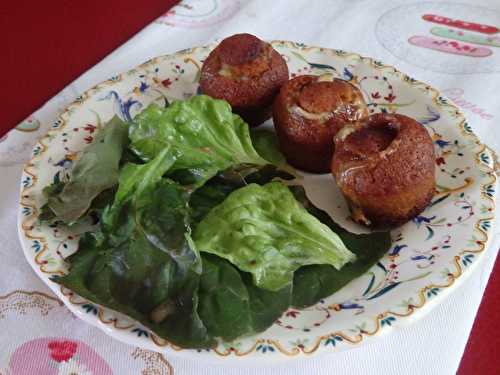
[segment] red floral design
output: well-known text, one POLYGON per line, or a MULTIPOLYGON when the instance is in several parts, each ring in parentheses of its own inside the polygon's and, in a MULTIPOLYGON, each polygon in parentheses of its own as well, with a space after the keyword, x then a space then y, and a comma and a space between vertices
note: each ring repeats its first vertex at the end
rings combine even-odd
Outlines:
POLYGON ((371 97, 374 99, 379 99, 381 96, 379 92, 378 91, 374 93, 371 93, 371 97))
POLYGON ((161 82, 164 87, 167 88, 172 84, 172 80, 171 82, 170 78, 168 78, 162 81, 161 82))
POLYGON ((48 343, 48 347, 50 351, 50 355, 52 359, 53 359, 57 362, 62 362, 67 361, 73 357, 77 349, 77 343, 70 341, 52 341, 48 343))
POLYGON ((91 124, 86 124, 86 127, 85 125, 84 130, 88 131, 91 135, 95 130, 96 128, 97 127, 91 124))
POLYGON ((388 94, 388 95, 383 98, 390 103, 391 103, 395 100, 393 99, 396 99, 396 96, 391 93, 388 94))
POLYGON ((443 157, 440 157, 436 158, 436 163, 438 166, 444 164, 446 164, 445 159, 443 157))
POLYGON ((300 313, 299 311, 294 310, 290 310, 286 312, 285 316, 288 317, 296 318, 300 313))
POLYGON ((93 137, 89 135, 90 136, 86 136, 84 139, 85 142, 87 143, 91 143, 93 141, 93 137))

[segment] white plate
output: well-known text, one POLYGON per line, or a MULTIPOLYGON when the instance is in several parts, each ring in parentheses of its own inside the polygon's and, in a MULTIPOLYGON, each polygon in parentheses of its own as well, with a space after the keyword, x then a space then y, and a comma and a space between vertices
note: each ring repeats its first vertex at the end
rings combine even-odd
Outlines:
MULTIPOLYGON (((307 46, 292 42, 274 41, 273 45, 285 58, 292 74, 321 74, 328 73, 349 80, 361 88, 372 111, 398 112, 415 118, 425 125, 435 143, 437 158, 437 180, 441 193, 435 197, 430 207, 413 221, 393 231, 393 245, 390 251, 367 273, 316 305, 301 311, 289 310, 269 329, 261 334, 227 343, 222 342, 214 349, 201 351, 183 350, 162 340, 137 323, 117 313, 89 302, 50 280, 51 275, 64 273, 67 267, 62 259, 77 250, 77 235, 64 228, 53 228, 37 223, 38 210, 44 202, 42 188, 57 178, 66 178, 76 155, 93 139, 96 130, 115 114, 125 119, 133 117, 151 102, 187 98, 197 92, 201 63, 213 46, 194 48, 155 58, 134 69, 102 83, 84 93, 53 123, 52 128, 35 146, 32 159, 24 168, 21 185, 21 206, 19 212, 19 232, 26 258, 41 278, 78 317, 102 329, 113 337, 139 347, 200 359, 213 360, 224 357, 234 361, 244 359, 272 360, 321 352, 342 350, 375 338, 404 322, 413 321, 443 298, 478 262, 492 236, 496 187, 492 152, 479 142, 459 110, 433 88, 377 61, 341 51, 307 46)), ((346 219, 348 211, 330 175, 307 175, 306 187, 313 201, 350 229, 360 230, 346 219)))

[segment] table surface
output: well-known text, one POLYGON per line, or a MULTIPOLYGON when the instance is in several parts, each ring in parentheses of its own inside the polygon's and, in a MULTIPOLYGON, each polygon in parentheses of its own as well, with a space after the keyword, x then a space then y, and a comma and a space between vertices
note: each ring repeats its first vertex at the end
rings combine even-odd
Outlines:
MULTIPOLYGON (((89 68, 131 37, 143 27, 162 14, 177 1, 151 0, 140 7, 136 1, 122 0, 71 2, 56 0, 45 2, 19 1, 4 1, 0 15, 0 29, 7 45, 0 63, 3 72, 1 101, 3 110, 3 120, 0 124, 0 137, 89 68)), ((458 374, 494 374, 499 368, 497 349, 500 345, 500 335, 491 335, 491 330, 498 326, 496 320, 500 313, 500 301, 497 297, 500 293, 500 262, 497 258, 494 270, 492 274, 469 339, 459 370, 458 374)))

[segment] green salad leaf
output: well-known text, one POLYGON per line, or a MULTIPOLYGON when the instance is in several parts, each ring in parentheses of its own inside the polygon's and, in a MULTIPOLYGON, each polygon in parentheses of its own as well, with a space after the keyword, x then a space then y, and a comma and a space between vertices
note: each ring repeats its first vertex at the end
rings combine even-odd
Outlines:
POLYGON ((115 116, 98 132, 93 143, 84 150, 76 161, 69 181, 65 183, 61 182, 44 188, 48 201, 44 209, 46 218, 52 218, 70 224, 82 217, 90 207, 93 199, 102 192, 115 186, 118 180, 120 159, 123 151, 128 143, 128 125, 115 116))
POLYGON ((279 148, 278 140, 275 132, 267 129, 251 129, 250 133, 253 145, 258 153, 260 155, 269 162, 275 165, 280 166, 286 164, 286 160, 284 156, 281 152, 279 148))
MULTIPOLYGON (((333 294, 354 279, 368 271, 391 247, 391 237, 388 231, 375 232, 364 234, 357 234, 349 232, 334 222, 332 218, 324 211, 314 206, 307 197, 304 190, 301 186, 292 186, 290 189, 299 203, 312 215, 332 229, 342 240, 348 249, 356 255, 356 260, 352 263, 346 264, 341 270, 337 270, 331 265, 310 265, 301 267, 294 273, 292 305, 296 307, 301 308, 313 305, 323 298, 333 294)), ((264 184, 277 177, 284 179, 290 179, 294 177, 272 166, 267 166, 257 170, 243 178, 235 178, 231 170, 220 173, 209 181, 192 195, 190 204, 193 210, 193 219, 199 218, 195 222, 201 220, 213 208, 222 202, 229 193, 250 183, 264 184)), ((266 311, 265 307, 262 311, 266 311)))
POLYGON ((263 166, 259 166, 248 164, 244 164, 229 168, 220 172, 192 193, 190 200, 190 204, 192 211, 192 223, 197 224, 207 215, 209 211, 217 205, 223 202, 228 195, 233 191, 252 183, 263 184, 267 183, 276 178, 287 180, 293 180, 295 177, 287 172, 280 169, 274 165, 268 164, 263 166))
POLYGON ((193 238, 199 250, 217 255, 228 260, 241 270, 252 273, 255 285, 264 289, 275 291, 283 288, 293 280, 293 272, 301 266, 312 264, 329 264, 339 269, 347 263, 352 261, 356 258, 344 245, 337 235, 308 212, 296 200, 288 188, 280 182, 272 182, 265 185, 251 184, 234 191, 220 204, 212 209, 196 227, 193 238))
POLYGON ((208 254, 203 254, 203 273, 200 280, 199 297, 199 314, 211 334, 230 342, 238 337, 263 331, 273 324, 290 305, 292 292, 291 284, 276 292, 265 290, 257 287, 253 284, 251 275, 239 272, 233 265, 221 258, 208 254))
POLYGON ((128 125, 115 118, 98 133, 95 142, 80 154, 68 182, 54 178, 54 183, 43 190, 49 199, 42 211, 41 219, 74 225, 90 218, 93 222, 89 233, 82 235, 78 251, 66 259, 71 266, 67 275, 53 279, 91 301, 123 313, 141 322, 156 334, 179 346, 189 348, 210 348, 220 339, 230 341, 242 336, 258 333, 272 325, 290 305, 298 307, 308 306, 333 293, 368 270, 390 247, 390 232, 356 235, 341 228, 324 212, 311 204, 301 186, 286 187, 282 180, 293 180, 273 132, 252 130, 232 110, 226 102, 203 96, 196 96, 184 101, 175 102, 165 109, 152 104, 128 125))
POLYGON ((375 232, 364 234, 353 234, 334 222, 332 218, 324 211, 314 206, 306 196, 304 189, 300 186, 295 186, 291 188, 296 199, 306 208, 308 212, 330 228, 341 238, 344 243, 356 256, 356 261, 345 265, 342 269, 338 270, 329 265, 311 265, 300 268, 294 273, 293 294, 292 305, 299 308, 307 307, 316 303, 321 299, 331 295, 340 289, 352 280, 360 276, 369 270, 391 247, 391 237, 389 231, 375 232))
POLYGON ((143 165, 128 165, 122 170, 119 187, 112 208, 103 217, 104 234, 91 241, 87 238, 83 239, 77 252, 68 259, 71 264, 71 272, 55 281, 75 291, 82 296, 100 304, 124 313, 138 320, 158 334, 176 344, 185 347, 210 347, 214 342, 198 313, 198 288, 202 265, 200 256, 190 236, 188 193, 183 187, 161 176, 172 162, 167 149, 150 162, 143 165))
POLYGON ((171 170, 183 182, 195 183, 199 181, 203 182, 214 175, 219 171, 236 164, 247 163, 261 165, 268 163, 257 152, 253 146, 248 126, 239 116, 232 113, 230 105, 226 102, 202 95, 194 96, 187 100, 174 102, 167 108, 161 108, 153 103, 135 118, 130 131, 131 147, 143 160, 147 161, 153 158, 166 147, 171 147, 175 152, 176 160, 171 170))
POLYGON ((128 214, 129 207, 136 205, 136 201, 141 194, 147 187, 159 182, 162 177, 173 164, 175 160, 169 148, 164 148, 154 159, 145 164, 138 164, 128 163, 124 165, 120 172, 118 189, 115 195, 113 203, 104 209, 101 220, 102 222, 101 228, 108 236, 110 241, 115 245, 128 240, 135 227, 136 223, 133 217, 128 214))

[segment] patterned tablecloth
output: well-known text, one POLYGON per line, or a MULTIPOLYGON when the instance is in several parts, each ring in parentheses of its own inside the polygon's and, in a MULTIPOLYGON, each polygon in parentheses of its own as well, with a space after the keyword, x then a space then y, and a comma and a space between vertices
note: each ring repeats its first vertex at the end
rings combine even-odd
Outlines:
MULTIPOLYGON (((84 323, 71 314, 50 292, 38 278, 25 260, 17 237, 16 218, 18 207, 19 181, 23 164, 28 158, 34 141, 45 132, 56 117, 78 94, 115 73, 127 70, 154 56, 209 42, 237 32, 250 32, 264 39, 294 40, 308 44, 347 50, 374 57, 440 89, 465 112, 474 131, 493 149, 500 153, 500 128, 496 123, 500 117, 497 94, 500 83, 500 37, 487 33, 478 41, 483 45, 472 50, 463 47, 468 42, 463 35, 451 35, 450 22, 444 18, 434 18, 432 23, 420 23, 421 14, 433 14, 472 21, 482 24, 500 26, 500 4, 496 1, 426 2, 354 0, 346 1, 276 1, 190 0, 183 1, 78 79, 0 140, 0 172, 2 176, 0 210, 0 369, 0 375, 39 374, 209 374, 289 374, 318 373, 453 374, 457 368, 498 250, 500 237, 498 233, 480 265, 466 282, 428 315, 412 326, 397 330, 393 334, 370 345, 332 355, 319 356, 308 360, 294 360, 268 368, 239 367, 233 362, 223 362, 218 366, 201 364, 132 347, 113 340, 100 330, 84 323)), ((477 31, 479 26, 470 23, 461 26, 477 31)))

